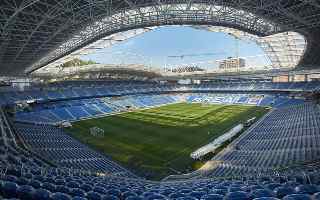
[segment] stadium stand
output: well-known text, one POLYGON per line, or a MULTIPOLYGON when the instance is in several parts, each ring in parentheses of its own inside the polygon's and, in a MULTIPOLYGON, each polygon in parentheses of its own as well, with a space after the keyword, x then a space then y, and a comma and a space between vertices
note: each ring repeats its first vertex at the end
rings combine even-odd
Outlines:
MULTIPOLYGON (((97 84, 90 93, 72 89, 49 94, 51 98, 60 98, 53 101, 40 102, 32 107, 32 111, 18 111, 15 122, 11 126, 5 114, 1 109, 1 143, 0 154, 1 158, 0 197, 32 200, 41 199, 59 200, 80 199, 100 200, 111 199, 127 200, 142 199, 188 199, 265 200, 274 200, 278 199, 291 200, 306 200, 319 199, 320 194, 319 167, 318 163, 320 156, 319 136, 320 114, 319 106, 299 98, 292 98, 285 94, 237 92, 210 93, 198 91, 207 91, 210 86, 201 86, 192 93, 181 93, 182 90, 190 91, 184 87, 166 86, 162 91, 161 86, 153 85, 159 93, 170 90, 176 92, 172 94, 145 94, 138 89, 134 90, 135 94, 128 91, 127 87, 118 88, 117 97, 109 97, 105 94, 114 93, 114 90, 98 89, 97 84), (184 175, 180 178, 159 182, 146 180, 136 176, 107 157, 93 150, 69 136, 60 128, 51 124, 60 121, 70 121, 125 111, 129 108, 145 108, 185 101, 191 103, 195 102, 221 104, 247 104, 273 107, 272 111, 266 115, 252 126, 227 148, 211 159, 218 164, 212 169, 197 174, 186 179, 184 175), (127 94, 119 98, 118 94, 127 94), (92 95, 96 97, 87 98, 92 95)), ((13 92, 5 94, 7 103, 23 97, 13 92)), ((43 90, 39 92, 31 92, 24 99, 32 100, 37 95, 41 96, 48 91, 43 90)), ((256 87, 255 83, 241 86, 241 90, 256 87)), ((234 90, 232 83, 228 86, 234 90)))
POLYGON ((16 92, 18 91, 13 91, 0 92, 0 105, 12 104, 23 101, 32 100, 40 102, 45 102, 55 100, 61 100, 102 97, 122 95, 131 95, 148 93, 177 92, 185 92, 189 91, 198 92, 209 91, 216 92, 214 91, 255 92, 286 91, 300 92, 305 91, 318 91, 320 88, 318 81, 295 83, 271 83, 257 82, 241 83, 243 82, 235 83, 215 83, 184 86, 173 84, 158 85, 154 83, 130 83, 130 84, 119 82, 111 82, 105 85, 101 83, 91 82, 92 81, 84 82, 77 82, 72 82, 62 83, 60 88, 58 88, 47 86, 30 88, 24 91, 16 92))
POLYGON ((226 150, 213 158, 213 160, 222 161, 216 169, 212 172, 212 176, 229 175, 256 173, 260 171, 266 171, 270 169, 285 167, 298 163, 308 162, 316 160, 320 158, 319 128, 320 122, 320 111, 319 106, 311 103, 296 105, 283 108, 275 109, 270 113, 261 121, 245 133, 226 150))
POLYGON ((304 99, 300 98, 291 98, 288 96, 249 94, 246 93, 242 94, 223 93, 215 94, 204 94, 196 93, 192 94, 186 93, 188 94, 174 94, 170 95, 166 94, 158 95, 138 95, 122 97, 121 99, 103 98, 74 100, 54 102, 47 104, 41 104, 32 108, 32 111, 24 111, 16 113, 16 121, 27 122, 57 123, 63 121, 71 121, 111 114, 126 111, 128 107, 136 109, 148 108, 163 105, 180 102, 199 103, 222 104, 244 104, 262 106, 266 106, 279 107, 299 104, 304 103, 304 99))
MULTIPOLYGON (((320 58, 319 54, 320 48, 320 0, 314 0, 218 0, 14 0, 0 0, 0 7, 0 166, 0 200, 189 200, 320 200, 320 58), (188 174, 179 173, 160 181, 151 181, 137 176, 114 161, 109 157, 81 142, 64 132, 63 125, 75 126, 77 121, 141 109, 146 109, 179 102, 194 104, 206 112, 204 117, 192 116, 194 107, 185 110, 192 117, 175 114, 172 118, 190 121, 215 121, 246 126, 244 132, 217 153, 209 154, 209 161, 198 170, 188 174), (241 53, 234 58, 228 57, 234 53, 226 48, 226 58, 218 62, 220 70, 213 67, 212 63, 197 59, 202 66, 209 65, 205 70, 194 64, 180 64, 188 67, 171 67, 168 58, 177 58, 181 61, 186 57, 209 56, 225 53, 221 52, 200 54, 196 51, 174 56, 166 56, 164 71, 154 65, 153 59, 134 53, 140 64, 124 64, 132 61, 125 52, 119 51, 127 60, 120 60, 121 64, 110 65, 79 59, 103 49, 164 26, 173 26, 213 32, 222 32, 236 39, 235 51, 238 55, 238 40, 250 41, 261 47, 265 54, 250 57, 259 57, 254 62, 250 61, 234 67, 225 65, 221 61, 240 60, 241 53), (240 110, 230 109, 228 114, 237 114, 229 122, 222 111, 220 117, 214 115, 225 107, 238 107, 240 110), (253 124, 245 125, 250 119, 253 124), (205 104, 219 104, 214 106, 205 104), (260 63, 266 64, 263 68, 260 63)), ((124 117, 137 112, 117 116, 121 122, 139 120, 124 117)), ((191 139, 198 139, 193 134, 200 123, 196 123, 195 129, 182 125, 192 133, 191 139)), ((164 124, 170 116, 165 111, 160 113, 164 124)), ((227 127, 217 128, 216 132, 224 132, 227 127)), ((156 114, 157 108, 153 108, 148 115, 156 114)), ((102 130, 89 124, 89 129, 102 130)), ((207 129, 204 133, 209 138, 211 134, 207 129)), ((171 137, 176 144, 179 138, 171 137)), ((217 125, 212 123, 208 130, 217 125)), ((163 42, 169 41, 162 37, 163 42)), ((159 151, 164 152, 162 146, 159 151)))
MULTIPOLYGON (((23 160, 24 155, 28 155, 23 151, 16 153, 14 143, 8 143, 6 146, 10 151, 1 151, 1 156, 8 156, 7 163, 1 163, 2 174, 0 184, 0 195, 5 198, 32 199, 51 199, 55 200, 66 199, 124 199, 128 200, 139 199, 190 199, 194 200, 199 199, 226 199, 230 200, 247 199, 282 199, 286 200, 293 199, 318 199, 320 190, 319 185, 319 165, 312 164, 301 166, 294 167, 281 172, 265 175, 256 176, 248 174, 239 178, 227 178, 221 179, 215 178, 165 182, 152 182, 141 179, 113 176, 109 175, 103 176, 96 174, 82 171, 72 170, 65 168, 47 167, 41 162, 35 164, 34 159, 31 163, 24 164, 17 162, 17 158, 23 160), (10 155, 16 159, 9 159, 10 155)), ((283 109, 275 111, 260 122, 259 127, 266 123, 271 123, 277 121, 281 116, 287 112, 295 113, 302 110, 305 115, 309 112, 313 105, 308 104, 292 109, 283 109)), ((49 135, 62 133, 54 133, 50 127, 42 127, 41 131, 48 130, 49 135)), ((21 125, 27 130, 36 130, 40 127, 35 128, 29 125, 21 125)), ((250 134, 246 134, 239 142, 248 140, 250 134)), ((1 123, 5 119, 1 117, 1 123)), ((4 131, 1 138, 4 139, 4 131)))
POLYGON ((85 170, 108 173, 117 174, 121 174, 127 177, 134 177, 132 174, 104 156, 90 149, 63 132, 62 129, 55 127, 47 125, 36 125, 30 124, 16 123, 14 126, 16 130, 17 134, 19 134, 32 151, 43 157, 48 159, 56 165, 62 167, 85 170))
POLYGON ((178 103, 176 95, 145 95, 143 96, 130 96, 123 98, 114 100, 110 98, 90 99, 76 100, 64 101, 56 102, 48 104, 40 105, 33 108, 33 111, 25 112, 18 112, 16 118, 17 121, 28 122, 36 122, 51 123, 55 123, 63 121, 70 121, 82 119, 86 118, 90 118, 125 111, 129 108, 145 108, 163 105, 173 103, 178 103))

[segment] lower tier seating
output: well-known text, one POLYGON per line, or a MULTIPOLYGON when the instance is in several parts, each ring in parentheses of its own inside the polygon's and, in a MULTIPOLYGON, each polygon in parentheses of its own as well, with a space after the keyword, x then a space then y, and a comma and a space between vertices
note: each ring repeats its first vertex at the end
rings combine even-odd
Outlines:
MULTIPOLYGON (((209 174, 200 178, 177 181, 165 181, 159 182, 149 181, 136 177, 126 170, 67 135, 58 128, 48 125, 39 125, 23 123, 14 124, 17 133, 23 140, 16 140, 3 112, 0 112, 0 143, 0 199, 43 200, 141 200, 165 200, 169 199, 180 200, 263 200, 320 200, 320 195, 319 134, 320 111, 317 104, 308 103, 306 104, 275 109, 250 128, 225 151, 213 158, 222 162, 220 165, 209 174), (53 165, 38 157, 49 158, 53 161, 53 165), (31 151, 20 146, 24 142, 26 147, 30 147, 31 151)), ((148 102, 140 102, 144 104, 148 102)))
POLYGON ((40 200, 44 199, 55 200, 116 200, 165 200, 169 199, 182 200, 260 200, 275 200, 279 199, 288 200, 318 200, 320 196, 319 179, 319 170, 314 169, 312 176, 310 171, 302 176, 299 174, 292 174, 287 176, 279 175, 263 175, 256 177, 245 176, 238 179, 206 179, 170 182, 153 182, 140 179, 132 179, 107 176, 101 176, 63 169, 49 168, 45 170, 42 168, 22 168, 12 166, 6 169, 6 172, 1 174, 0 179, 0 197, 11 199, 32 200, 40 200))
POLYGON ((261 121, 255 124, 238 139, 231 144, 228 148, 217 155, 212 159, 221 163, 211 173, 212 177, 221 176, 244 175, 250 173, 255 173, 261 171, 267 171, 271 169, 286 167, 300 163, 311 162, 316 160, 320 160, 320 106, 312 103, 306 103, 306 104, 275 109, 264 117, 261 121))

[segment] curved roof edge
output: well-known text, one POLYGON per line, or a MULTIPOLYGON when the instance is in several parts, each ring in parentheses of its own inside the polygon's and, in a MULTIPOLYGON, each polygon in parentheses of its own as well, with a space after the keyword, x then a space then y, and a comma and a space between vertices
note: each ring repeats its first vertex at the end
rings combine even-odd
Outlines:
POLYGON ((165 4, 126 9, 125 9, 110 16, 104 17, 89 25, 84 29, 73 35, 72 38, 67 41, 42 57, 25 70, 26 73, 30 73, 38 69, 58 60, 103 38, 113 34, 135 29, 155 26, 170 25, 208 25, 229 27, 241 30, 255 35, 264 36, 279 32, 280 28, 277 24, 247 11, 236 8, 211 4, 192 3, 191 5, 184 3, 179 3, 175 4, 165 4))
MULTIPOLYGON (((232 35, 237 38, 243 40, 249 40, 255 42, 264 52, 270 61, 272 66, 267 69, 287 69, 296 67, 303 56, 307 45, 306 40, 303 35, 295 32, 287 32, 275 34, 270 36, 260 37, 256 35, 232 28, 218 26, 200 25, 190 26, 193 28, 210 31, 211 32, 223 32, 232 35)), ((111 47, 113 45, 158 28, 159 27, 150 27, 148 28, 131 30, 114 34, 101 39, 75 52, 57 60, 57 61, 51 63, 47 66, 34 71, 32 74, 47 74, 51 71, 54 75, 57 70, 62 73, 66 70, 58 69, 61 64, 68 61, 81 56, 93 53, 99 49, 111 47)), ((147 71, 153 71, 159 73, 161 69, 154 69, 146 68, 147 71)), ((76 71, 78 67, 73 67, 71 70, 76 71)), ((252 65, 249 70, 256 69, 252 65)), ((103 70, 103 65, 99 66, 103 70)), ((70 73, 69 69, 68 73, 70 73)))

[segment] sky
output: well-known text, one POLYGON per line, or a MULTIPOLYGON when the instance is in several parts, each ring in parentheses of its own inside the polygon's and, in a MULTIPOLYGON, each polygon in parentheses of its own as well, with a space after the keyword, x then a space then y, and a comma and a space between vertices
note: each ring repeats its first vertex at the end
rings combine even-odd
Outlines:
MULTIPOLYGON (((205 68, 214 68, 218 66, 216 60, 220 60, 230 56, 235 57, 236 55, 236 41, 233 37, 225 33, 218 33, 195 29, 189 27, 179 26, 165 26, 127 40, 114 45, 111 47, 99 50, 92 54, 83 56, 82 59, 95 61, 99 63, 108 64, 143 64, 149 66, 160 68, 164 68, 166 66, 169 68, 173 68, 184 65, 196 65, 205 68), (198 56, 186 56, 183 58, 172 58, 167 56, 185 55, 186 54, 195 54, 198 56), (213 55, 203 55, 208 53, 213 55)), ((241 40, 238 42, 239 56, 247 58, 248 65, 265 65, 268 61, 263 52, 254 42, 241 40)))

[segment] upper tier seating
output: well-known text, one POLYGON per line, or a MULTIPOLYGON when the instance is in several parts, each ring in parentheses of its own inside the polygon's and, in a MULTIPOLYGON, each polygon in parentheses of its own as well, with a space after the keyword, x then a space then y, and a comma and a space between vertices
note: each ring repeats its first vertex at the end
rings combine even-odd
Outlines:
POLYGON ((129 95, 147 93, 190 91, 196 92, 205 91, 260 91, 316 91, 320 90, 319 82, 316 81, 312 82, 284 83, 256 82, 230 82, 210 83, 206 83, 195 85, 160 84, 147 82, 126 82, 82 81, 64 82, 42 87, 34 87, 28 88, 24 91, 12 91, 0 92, 0 105, 13 104, 18 101, 34 100, 41 101, 59 100, 66 99, 89 98, 123 95, 129 95))
POLYGON ((132 108, 145 108, 163 105, 173 103, 179 102, 177 97, 174 95, 142 95, 140 96, 129 96, 118 99, 107 98, 89 99, 62 101, 38 105, 33 107, 33 111, 29 112, 18 112, 16 115, 16 121, 24 122, 41 123, 51 123, 51 124, 63 121, 72 121, 81 119, 86 118, 95 117, 101 115, 106 115, 112 113, 116 113, 127 110, 129 105, 132 108))
POLYGON ((252 94, 244 94, 210 93, 208 94, 204 93, 200 94, 196 93, 190 94, 173 94, 151 95, 140 95, 126 96, 119 98, 100 98, 62 101, 40 104, 32 107, 32 111, 22 112, 18 112, 16 115, 16 121, 24 122, 51 123, 52 124, 63 121, 74 121, 86 118, 90 118, 102 115, 107 115, 111 113, 116 113, 128 110, 128 106, 130 109, 147 108, 174 103, 184 102, 197 103, 226 104, 244 104, 260 106, 284 107, 287 106, 300 104, 305 102, 303 98, 294 99, 287 96, 252 94))

